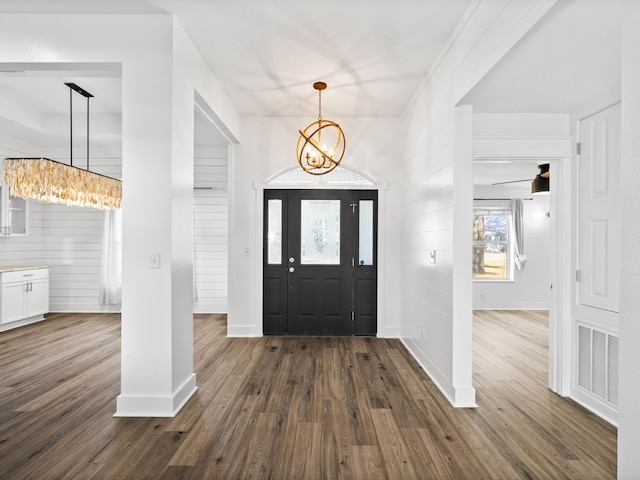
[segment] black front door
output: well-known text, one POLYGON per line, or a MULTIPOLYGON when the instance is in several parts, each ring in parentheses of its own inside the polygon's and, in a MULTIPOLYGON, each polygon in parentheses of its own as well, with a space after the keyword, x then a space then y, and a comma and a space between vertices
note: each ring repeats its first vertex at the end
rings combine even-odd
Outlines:
POLYGON ((266 190, 265 195, 263 302, 264 334, 321 335, 375 335, 377 326, 376 310, 377 270, 376 265, 377 191, 317 190, 266 190))

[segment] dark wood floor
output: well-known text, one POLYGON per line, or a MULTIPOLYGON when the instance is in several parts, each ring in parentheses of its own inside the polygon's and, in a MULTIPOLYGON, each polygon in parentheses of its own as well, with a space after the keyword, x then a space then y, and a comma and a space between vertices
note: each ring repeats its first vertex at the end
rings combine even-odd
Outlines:
POLYGON ((479 409, 453 409, 397 340, 362 338, 226 338, 224 316, 195 316, 195 368, 200 389, 175 418, 114 418, 115 399, 119 392, 119 317, 115 315, 53 314, 44 322, 0 334, 0 479, 7 479, 294 479, 533 479, 614 479, 616 472, 616 429, 569 400, 553 395, 547 388, 547 316, 530 312, 478 312, 475 317, 474 342, 474 379, 479 409))

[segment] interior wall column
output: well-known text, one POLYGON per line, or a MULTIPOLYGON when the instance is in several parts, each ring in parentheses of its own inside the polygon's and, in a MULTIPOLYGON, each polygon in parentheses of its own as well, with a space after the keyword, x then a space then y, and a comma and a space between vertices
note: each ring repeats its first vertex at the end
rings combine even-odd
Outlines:
POLYGON ((122 311, 121 392, 117 399, 116 416, 174 416, 196 390, 196 380, 193 367, 192 262, 193 112, 193 89, 190 96, 176 94, 171 36, 167 34, 168 44, 157 47, 157 55, 142 62, 123 64, 123 292, 122 311))
POLYGON ((472 366, 473 286, 471 269, 472 259, 472 228, 471 215, 473 211, 473 167, 472 136, 473 114, 472 106, 454 107, 453 116, 453 138, 452 144, 453 165, 452 210, 453 214, 452 225, 453 234, 452 257, 452 383, 455 393, 454 406, 459 407, 476 407, 476 392, 472 385, 472 366))
POLYGON ((640 31, 637 27, 640 22, 640 3, 635 0, 624 0, 622 20, 622 94, 621 113, 622 117, 621 148, 621 246, 622 257, 621 268, 620 328, 619 373, 618 457, 618 478, 622 480, 629 479, 636 479, 640 477, 640 457, 637 452, 640 441, 640 373, 638 369, 637 353, 640 349, 640 274, 640 251, 637 246, 640 236, 640 188, 640 99, 640 64, 637 60, 640 55, 640 31))

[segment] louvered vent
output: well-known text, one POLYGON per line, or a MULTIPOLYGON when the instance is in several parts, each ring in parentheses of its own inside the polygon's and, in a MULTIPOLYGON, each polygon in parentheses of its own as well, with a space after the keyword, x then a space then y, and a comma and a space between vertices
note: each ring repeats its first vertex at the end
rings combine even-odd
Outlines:
POLYGON ((578 325, 578 385, 595 395, 615 405, 618 403, 618 337, 587 326, 578 325))
POLYGON ((607 358, 608 360, 608 364, 607 387, 608 395, 607 399, 613 404, 618 405, 618 347, 619 341, 618 337, 608 335, 608 346, 607 350, 608 354, 607 358))

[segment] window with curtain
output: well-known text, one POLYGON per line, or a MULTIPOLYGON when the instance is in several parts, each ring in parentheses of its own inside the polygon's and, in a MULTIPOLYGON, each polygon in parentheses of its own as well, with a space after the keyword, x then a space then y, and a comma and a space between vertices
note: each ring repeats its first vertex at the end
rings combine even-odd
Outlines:
POLYGON ((513 279, 513 257, 514 253, 513 240, 512 206, 511 200, 486 202, 482 201, 476 201, 474 207, 473 234, 473 280, 491 280, 504 281, 513 279))
POLYGON ((102 258, 100 284, 100 304, 120 304, 122 296, 122 220, 121 209, 104 210, 104 222, 102 244, 102 258))

